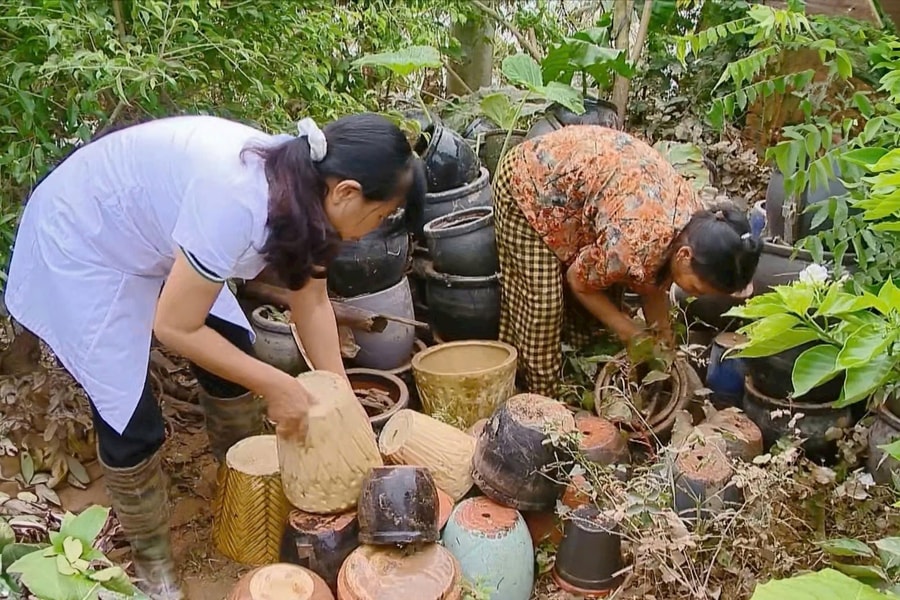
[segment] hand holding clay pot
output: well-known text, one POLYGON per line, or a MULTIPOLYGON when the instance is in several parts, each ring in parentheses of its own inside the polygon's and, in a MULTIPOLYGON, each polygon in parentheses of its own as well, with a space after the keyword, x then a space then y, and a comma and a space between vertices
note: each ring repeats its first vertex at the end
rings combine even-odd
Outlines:
POLYGON ((304 440, 306 436, 307 428, 307 418, 310 402, 310 395, 300 382, 290 375, 285 374, 274 379, 271 386, 263 394, 267 404, 267 412, 269 419, 276 423, 276 430, 279 436, 288 439, 304 440))

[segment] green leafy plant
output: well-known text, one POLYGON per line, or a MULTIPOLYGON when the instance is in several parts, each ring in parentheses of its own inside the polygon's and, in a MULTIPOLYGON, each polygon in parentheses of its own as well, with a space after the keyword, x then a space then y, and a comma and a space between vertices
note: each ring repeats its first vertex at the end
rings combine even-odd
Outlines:
POLYGON ((775 286, 772 291, 750 299, 742 306, 732 308, 725 315, 751 320, 739 331, 747 336, 747 341, 735 349, 735 355, 750 358, 768 357, 807 344, 812 345, 800 354, 792 367, 793 397, 801 397, 812 389, 840 376, 844 378, 842 392, 835 406, 845 406, 871 397, 878 402, 897 392, 900 385, 900 290, 890 280, 884 283, 876 294, 865 291, 858 293, 849 292, 846 279, 832 279, 821 265, 812 265, 801 273, 800 279, 788 285, 775 286))
POLYGON ((750 600, 785 600, 789 599, 820 600, 852 599, 857 600, 887 600, 898 597, 893 594, 887 595, 834 569, 824 569, 816 572, 800 575, 786 579, 774 580, 759 585, 750 600))
POLYGON ((541 62, 541 70, 544 84, 555 82, 572 85, 576 75, 580 76, 582 94, 586 96, 590 87, 595 87, 599 90, 611 89, 616 75, 631 78, 637 69, 628 60, 627 51, 614 48, 609 33, 612 23, 612 13, 605 13, 595 27, 576 32, 551 48, 541 62))
POLYGON ((895 595, 900 593, 900 537, 888 537, 873 541, 874 551, 869 544, 855 539, 840 538, 823 541, 818 545, 830 556, 833 567, 844 574, 870 586, 895 595))

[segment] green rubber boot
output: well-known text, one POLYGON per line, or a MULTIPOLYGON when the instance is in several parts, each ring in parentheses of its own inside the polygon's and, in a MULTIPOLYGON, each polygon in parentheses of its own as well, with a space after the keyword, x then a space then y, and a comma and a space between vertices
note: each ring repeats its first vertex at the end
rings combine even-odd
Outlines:
POLYGON ((223 464, 228 450, 236 443, 248 437, 264 433, 263 401, 249 392, 235 398, 221 398, 213 396, 201 390, 199 400, 205 414, 206 428, 211 451, 219 464, 223 464))

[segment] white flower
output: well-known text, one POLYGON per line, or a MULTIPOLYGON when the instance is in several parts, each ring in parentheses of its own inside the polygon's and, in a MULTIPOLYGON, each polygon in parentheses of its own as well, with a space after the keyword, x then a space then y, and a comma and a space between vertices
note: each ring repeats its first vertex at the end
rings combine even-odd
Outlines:
POLYGON ((827 281, 829 277, 829 273, 826 267, 815 263, 808 266, 799 273, 799 280, 804 283, 809 284, 814 284, 823 283, 827 281))

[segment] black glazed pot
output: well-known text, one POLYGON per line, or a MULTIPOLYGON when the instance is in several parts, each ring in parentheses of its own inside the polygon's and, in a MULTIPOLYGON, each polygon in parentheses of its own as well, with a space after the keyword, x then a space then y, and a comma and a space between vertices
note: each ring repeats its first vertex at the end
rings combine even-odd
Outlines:
POLYGON ((494 129, 479 134, 476 139, 476 145, 478 149, 478 155, 480 159, 489 172, 492 180, 496 172, 497 167, 503 155, 516 145, 526 140, 526 131, 517 129, 510 132, 503 129, 494 129), (504 144, 507 144, 504 152, 504 144), (508 143, 507 136, 509 137, 508 143))
POLYGON ((574 417, 562 403, 536 394, 520 394, 510 398, 496 410, 485 425, 477 441, 473 462, 473 479, 478 489, 497 503, 523 511, 553 510, 563 490, 560 468, 566 459, 562 452, 558 453, 552 445, 544 442, 548 436, 547 428, 555 427, 564 432, 575 430, 574 417))
POLYGON ((433 332, 445 342, 469 339, 497 340, 499 333, 500 307, 500 289, 499 278, 497 274, 479 277, 466 277, 450 275, 436 272, 427 262, 424 266, 426 278, 426 303, 433 332))
POLYGON ((856 422, 851 407, 834 408, 830 402, 819 404, 798 404, 769 397, 758 391, 749 377, 745 380, 744 412, 761 430, 766 451, 780 438, 792 434, 796 429, 800 437, 805 438, 802 447, 809 459, 830 462, 834 460, 837 452, 836 442, 826 439, 826 432, 833 427, 847 429, 856 422), (788 426, 796 413, 801 413, 805 416, 797 421, 793 429, 788 426), (779 411, 777 417, 772 416, 772 411, 779 411))
POLYGON ((611 520, 602 516, 594 505, 584 505, 566 515, 563 538, 559 546, 553 570, 553 579, 565 592, 580 596, 593 597, 617 587, 623 581, 623 574, 617 574, 623 567, 621 540, 617 525, 611 520))
POLYGON ((355 510, 337 515, 315 515, 295 509, 290 513, 282 539, 279 558, 280 562, 295 564, 309 569, 323 578, 333 592, 336 591, 338 573, 346 557, 359 546, 359 525, 355 510))
POLYGON ((439 501, 436 487, 431 473, 425 467, 411 466, 385 466, 372 468, 364 480, 358 506, 359 530, 359 541, 364 544, 377 545, 396 545, 437 542, 439 536, 439 501))
POLYGON ((434 269, 440 273, 469 277, 491 276, 499 272, 499 262, 495 236, 493 207, 476 207, 455 212, 433 220, 425 225, 424 234, 434 269))
MULTIPOLYGON (((771 398, 786 399, 790 397, 793 391, 792 376, 793 368, 797 359, 804 351, 817 345, 817 342, 810 342, 768 357, 742 359, 743 363, 755 389, 760 393, 771 398)), ((824 403, 836 401, 840 396, 844 381, 844 376, 842 375, 822 385, 812 389, 806 394, 793 400, 795 404, 800 405, 824 403)))
POLYGON ((340 252, 328 267, 327 281, 329 290, 340 297, 351 297, 379 292, 397 284, 402 278, 408 262, 409 250, 409 234, 402 225, 403 215, 402 209, 386 220, 379 228, 356 241, 347 241, 342 243, 340 252))
MULTIPOLYGON (((799 197, 796 211, 800 220, 796 240, 823 231, 830 230, 833 226, 833 221, 829 217, 816 227, 812 228, 813 212, 806 212, 807 207, 824 202, 833 197, 842 196, 849 191, 840 180, 840 170, 835 163, 834 168, 837 177, 828 181, 826 186, 810 189, 810 182, 799 197)), ((794 232, 785 231, 785 223, 783 209, 785 199, 784 176, 776 166, 772 171, 766 194, 766 221, 770 235, 787 240, 793 240, 794 232)))
POLYGON ((427 193, 414 232, 418 238, 422 239, 425 224, 439 217, 468 208, 492 206, 492 192, 490 184, 490 175, 487 169, 482 167, 478 176, 474 181, 463 186, 443 192, 435 193, 427 193))
POLYGON ((558 104, 554 104, 549 107, 544 116, 533 124, 526 135, 526 139, 531 139, 559 129, 566 126, 577 125, 598 125, 614 129, 622 130, 622 123, 618 116, 618 108, 613 103, 602 100, 590 98, 584 98, 585 113, 578 115, 558 104))
POLYGON ((497 130, 498 126, 491 120, 483 116, 479 116, 470 123, 463 131, 463 137, 468 140, 475 141, 482 134, 492 131, 497 130))
POLYGON ((478 157, 473 149, 462 136, 450 129, 439 125, 428 125, 417 141, 414 149, 421 157, 425 165, 428 191, 434 193, 455 189, 470 183, 478 177, 480 165, 478 157))

